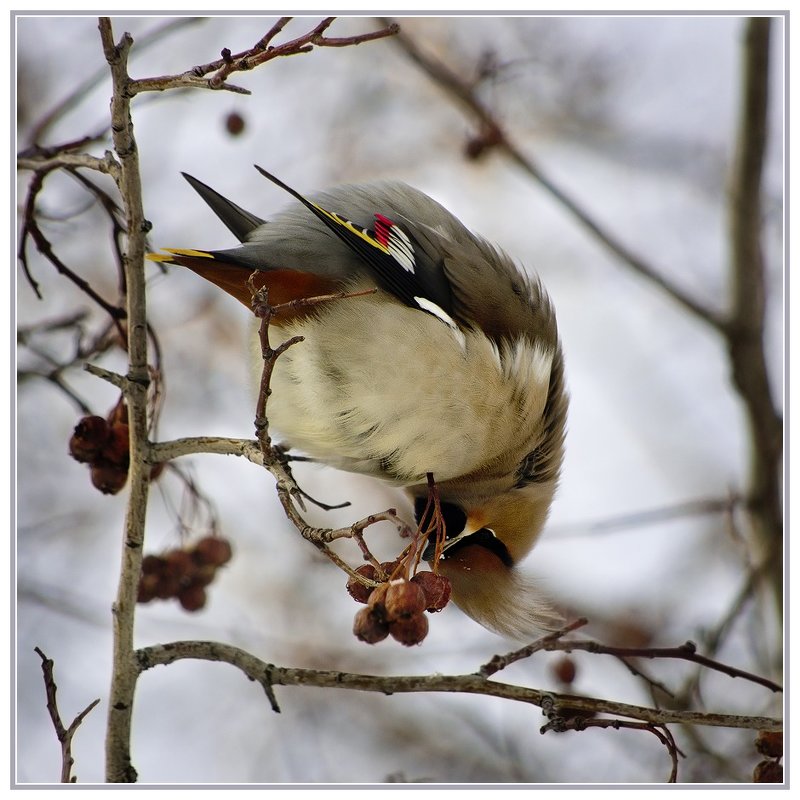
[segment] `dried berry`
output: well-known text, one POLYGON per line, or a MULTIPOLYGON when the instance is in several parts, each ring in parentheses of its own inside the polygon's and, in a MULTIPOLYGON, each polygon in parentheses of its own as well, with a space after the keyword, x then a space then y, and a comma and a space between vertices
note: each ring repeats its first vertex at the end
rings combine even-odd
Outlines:
POLYGON ((127 481, 128 469, 111 464, 100 463, 98 464, 93 464, 91 470, 91 479, 94 486, 105 494, 116 494, 124 487, 127 481))
POLYGON ((216 575, 217 567, 213 565, 199 565, 194 563, 191 571, 188 576, 192 584, 204 587, 212 583, 216 575))
POLYGON ((190 576, 195 567, 194 562, 190 553, 183 549, 177 549, 167 552, 163 558, 163 569, 164 573, 181 579, 190 576))
POLYGON ((155 589, 155 596, 159 599, 165 600, 175 597, 181 589, 182 585, 180 578, 174 575, 171 575, 163 570, 157 577, 157 581, 155 589))
POLYGON ((376 587, 370 595, 368 601, 368 607, 371 612, 383 619, 385 619, 386 611, 384 603, 389 585, 388 583, 383 583, 376 587))
POLYGON ((148 603, 155 598, 159 579, 158 575, 152 574, 143 574, 140 578, 138 587, 137 602, 142 603, 148 603))
POLYGON ((426 610, 430 612, 436 612, 441 610, 446 606, 449 601, 451 593, 451 588, 450 581, 444 576, 428 571, 421 571, 412 576, 411 582, 420 586, 424 593, 426 602, 426 610))
POLYGON ((123 397, 122 396, 114 407, 109 413, 108 420, 109 425, 120 424, 129 425, 128 407, 123 397))
POLYGON ((756 750, 762 755, 774 758, 779 758, 783 756, 783 731, 759 731, 755 743, 756 750))
POLYGON ((418 584, 407 581, 393 581, 388 586, 384 602, 387 617, 389 621, 406 617, 416 616, 424 612, 427 604, 425 594, 418 584))
POLYGON ((381 570, 387 580, 390 580, 399 576, 399 569, 402 562, 399 560, 388 562, 382 562, 380 565, 381 570))
POLYGON ((359 640, 369 644, 374 644, 380 642, 388 636, 389 632, 389 627, 386 622, 368 608, 362 608, 357 613, 354 619, 353 632, 359 640))
POLYGON ((69 442, 69 451, 73 458, 80 462, 91 462, 96 459, 110 437, 110 429, 106 421, 100 416, 85 416, 77 424, 69 442))
POLYGON ((121 423, 115 423, 110 426, 108 439, 102 449, 99 457, 115 466, 127 469, 130 460, 129 447, 129 428, 127 424, 121 423))
POLYGON ((229 134, 233 136, 238 136, 244 131, 245 125, 245 120, 238 112, 230 112, 226 118, 226 128, 229 134))
POLYGON ((195 546, 193 550, 193 558, 198 564, 207 565, 220 566, 230 561, 232 554, 232 549, 230 543, 225 539, 214 536, 209 536, 200 540, 195 546))
POLYGON ((199 610, 205 606, 207 598, 206 592, 204 588, 195 584, 182 588, 178 593, 178 599, 182 607, 186 610, 192 612, 199 610))
POLYGON ((428 619, 423 611, 415 615, 396 619, 388 624, 389 632, 395 640, 406 646, 410 646, 420 644, 427 635, 429 627, 428 619))
POLYGON ((562 684, 571 684, 574 680, 576 676, 576 665, 573 659, 567 656, 562 656, 553 664, 551 668, 554 675, 562 684))
POLYGON ((753 775, 753 781, 756 783, 783 783, 783 766, 777 761, 768 759, 760 762, 756 765, 753 775))
MULTIPOLYGON (((358 602, 366 604, 369 598, 375 587, 367 586, 356 578, 350 577, 347 582, 346 587, 349 594, 358 602)), ((364 564, 354 571, 368 580, 378 581, 378 575, 377 569, 371 564, 364 564)))
POLYGON ((156 574, 161 572, 164 567, 164 559, 160 556, 153 554, 148 554, 143 557, 141 569, 142 574, 156 574))

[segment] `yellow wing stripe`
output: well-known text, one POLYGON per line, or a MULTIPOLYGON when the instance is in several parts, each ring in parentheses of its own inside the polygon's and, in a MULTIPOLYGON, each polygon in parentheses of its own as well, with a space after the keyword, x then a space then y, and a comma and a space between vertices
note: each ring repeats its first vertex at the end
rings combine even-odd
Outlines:
POLYGON ((334 213, 328 211, 315 203, 311 203, 317 210, 335 223, 345 228, 369 244, 385 254, 390 254, 389 248, 383 245, 375 239, 371 237, 363 230, 358 228, 351 222, 334 213))
POLYGON ((208 252, 191 249, 177 248, 162 248, 165 253, 151 254, 147 254, 146 258, 151 261, 161 263, 169 263, 174 261, 174 256, 184 256, 198 258, 208 258, 213 260, 214 256, 208 252))

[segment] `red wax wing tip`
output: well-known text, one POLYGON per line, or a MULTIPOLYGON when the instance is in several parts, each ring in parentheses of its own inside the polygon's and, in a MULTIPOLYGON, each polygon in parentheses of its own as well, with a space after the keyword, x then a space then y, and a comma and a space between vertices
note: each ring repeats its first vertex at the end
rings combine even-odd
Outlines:
POLYGON ((378 242, 385 247, 388 247, 390 229, 394 226, 394 223, 389 219, 383 215, 376 213, 374 216, 376 221, 375 228, 375 237, 378 242))

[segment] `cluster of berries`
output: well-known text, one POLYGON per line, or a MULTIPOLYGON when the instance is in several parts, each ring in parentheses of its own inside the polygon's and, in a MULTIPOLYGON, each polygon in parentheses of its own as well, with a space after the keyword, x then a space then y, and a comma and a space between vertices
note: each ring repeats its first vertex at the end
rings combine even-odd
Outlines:
POLYGON ((429 626, 425 612, 436 612, 444 608, 450 598, 451 588, 447 578, 429 571, 418 572, 410 580, 403 578, 386 580, 385 576, 391 576, 398 567, 397 561, 381 564, 380 571, 370 564, 363 565, 356 570, 357 574, 370 581, 377 582, 378 586, 370 586, 353 577, 347 582, 347 590, 356 601, 366 604, 366 608, 360 610, 355 617, 353 631, 358 639, 370 644, 374 644, 390 636, 402 644, 408 646, 421 643, 427 634, 429 626))
POLYGON ((129 462, 129 435, 127 406, 121 401, 114 408, 106 419, 95 415, 85 416, 78 423, 69 441, 69 452, 76 461, 89 464, 91 468, 91 479, 94 486, 105 494, 115 494, 123 488, 127 481, 129 462))
POLYGON ((207 599, 206 588, 214 579, 218 568, 230 561, 232 554, 231 544, 225 539, 214 536, 209 536, 199 540, 194 547, 189 549, 179 548, 171 550, 162 555, 148 554, 143 559, 137 599, 139 603, 146 603, 156 599, 164 600, 176 597, 186 611, 197 611, 204 607, 207 599))
POLYGON ((753 775, 753 783, 782 783, 784 779, 781 761, 783 754, 783 731, 759 731, 755 743, 756 750, 765 758, 756 765, 753 775))

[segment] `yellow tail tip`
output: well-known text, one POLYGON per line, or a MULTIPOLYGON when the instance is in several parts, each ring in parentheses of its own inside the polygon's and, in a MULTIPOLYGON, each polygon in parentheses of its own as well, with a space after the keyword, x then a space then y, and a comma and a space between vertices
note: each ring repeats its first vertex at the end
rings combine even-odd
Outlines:
POLYGON ((174 262, 174 256, 182 256, 198 258, 209 258, 213 260, 214 256, 208 252, 191 249, 175 248, 163 248, 164 253, 157 253, 147 254, 146 258, 151 261, 161 263, 169 263, 174 262))

